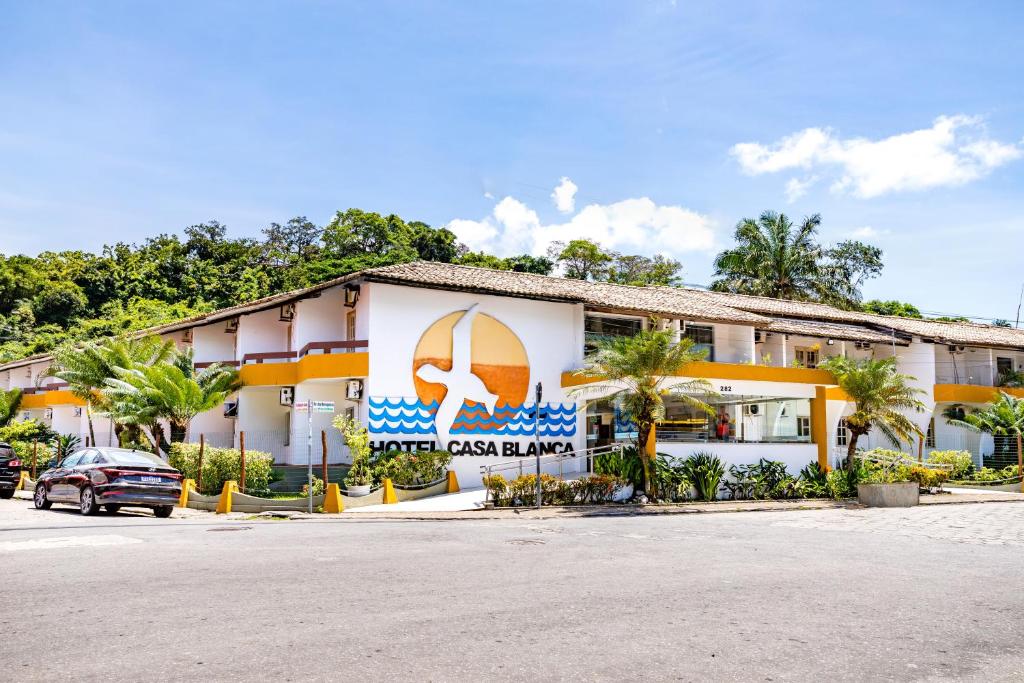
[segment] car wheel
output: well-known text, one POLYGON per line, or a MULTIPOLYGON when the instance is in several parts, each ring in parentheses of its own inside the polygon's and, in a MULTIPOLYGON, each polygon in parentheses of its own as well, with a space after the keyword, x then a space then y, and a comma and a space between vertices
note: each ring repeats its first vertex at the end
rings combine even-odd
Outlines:
POLYGON ((83 515, 94 515, 98 511, 100 506, 96 501, 94 492, 92 488, 88 486, 83 488, 80 495, 80 510, 83 515))
POLYGON ((107 504, 104 508, 107 513, 112 514, 117 513, 121 509, 121 505, 111 504, 107 504))
POLYGON ((14 489, 0 489, 0 499, 11 499, 14 495, 14 489))
POLYGON ((44 510, 48 509, 52 506, 52 502, 48 500, 45 485, 43 484, 38 484, 35 490, 33 499, 35 508, 44 510))
POLYGON ((154 515, 158 518, 166 518, 170 517, 173 511, 173 506, 161 506, 154 508, 154 515))

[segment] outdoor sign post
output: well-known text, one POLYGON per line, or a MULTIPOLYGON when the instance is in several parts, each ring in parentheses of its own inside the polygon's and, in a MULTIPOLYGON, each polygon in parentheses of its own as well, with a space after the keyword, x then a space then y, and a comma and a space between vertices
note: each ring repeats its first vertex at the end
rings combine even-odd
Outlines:
POLYGON ((536 466, 536 506, 539 510, 542 506, 541 462, 540 433, 541 403, 542 393, 542 383, 538 382, 536 386, 535 399, 535 431, 534 438, 536 466))
POLYGON ((307 482, 308 511, 311 515, 313 511, 313 472, 312 449, 312 415, 314 412, 321 413, 335 413, 335 402, 331 401, 306 401, 294 403, 294 409, 299 412, 307 412, 307 482))

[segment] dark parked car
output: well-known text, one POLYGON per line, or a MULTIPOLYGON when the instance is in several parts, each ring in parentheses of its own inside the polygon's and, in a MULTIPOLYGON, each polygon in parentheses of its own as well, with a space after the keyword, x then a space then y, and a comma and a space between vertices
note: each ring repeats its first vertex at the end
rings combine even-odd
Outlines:
POLYGON ((182 475, 154 454, 139 451, 115 448, 93 447, 78 450, 66 458, 56 467, 49 469, 40 475, 34 494, 35 508, 47 509, 54 503, 77 504, 84 515, 95 514, 102 505, 111 514, 126 506, 152 508, 156 517, 169 517, 180 496, 182 475))
POLYGON ((22 468, 21 463, 12 447, 6 443, 0 442, 0 499, 8 499, 13 497, 16 488, 20 480, 22 468))

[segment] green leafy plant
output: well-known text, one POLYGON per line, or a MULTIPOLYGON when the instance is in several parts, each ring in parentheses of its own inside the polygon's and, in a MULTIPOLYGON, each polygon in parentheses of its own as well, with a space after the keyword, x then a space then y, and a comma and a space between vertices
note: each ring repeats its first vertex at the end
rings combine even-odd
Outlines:
POLYGON ((716 455, 705 452, 698 452, 685 459, 682 464, 682 472, 693 486, 699 499, 706 501, 716 500, 722 479, 725 473, 725 468, 721 461, 716 455))
MULTIPOLYGON (((224 482, 229 480, 240 481, 241 473, 241 454, 238 448, 216 448, 208 446, 204 446, 202 474, 202 494, 216 494, 222 490, 224 482)), ((273 461, 272 453, 246 450, 246 493, 261 495, 268 492, 273 461)), ((199 444, 177 442, 171 444, 168 461, 171 466, 181 471, 184 477, 198 481, 199 444)))
MULTIPOLYGON (((313 490, 312 495, 315 496, 323 495, 325 490, 325 485, 323 480, 315 475, 313 475, 313 490)), ((309 496, 309 484, 307 483, 302 486, 302 496, 307 497, 309 496)))
POLYGON ((371 460, 371 475, 374 483, 380 483, 385 479, 390 479, 395 485, 406 486, 433 483, 444 477, 452 458, 451 452, 444 450, 410 452, 394 450, 375 455, 371 460))
POLYGON ((643 478, 643 464, 635 446, 627 446, 619 450, 600 454, 594 457, 594 473, 599 474, 607 474, 626 481, 634 486, 638 490, 642 488, 643 478))
POLYGON ((72 434, 58 434, 53 439, 51 443, 56 451, 56 457, 63 459, 79 448, 81 441, 79 436, 72 434))
POLYGON ((806 497, 828 497, 830 494, 828 486, 828 471, 820 466, 818 462, 813 461, 800 470, 799 479, 803 486, 803 492, 806 497))
POLYGON ((333 419, 333 425, 341 432, 352 457, 352 464, 344 480, 345 487, 373 485, 373 475, 371 467, 371 459, 370 438, 367 428, 354 418, 343 415, 339 415, 333 419))
POLYGON ((949 473, 949 478, 955 480, 968 478, 974 470, 974 465, 972 456, 969 451, 955 450, 949 450, 945 451, 934 451, 929 454, 928 459, 929 463, 951 465, 952 468, 949 473))

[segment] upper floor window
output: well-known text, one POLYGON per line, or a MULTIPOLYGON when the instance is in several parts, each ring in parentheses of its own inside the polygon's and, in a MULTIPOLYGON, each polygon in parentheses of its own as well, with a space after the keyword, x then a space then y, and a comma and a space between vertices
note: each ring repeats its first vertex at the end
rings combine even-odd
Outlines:
POLYGON ((696 350, 705 350, 707 353, 706 360, 710 361, 714 361, 714 328, 710 326, 692 325, 687 324, 682 333, 683 337, 690 339, 694 342, 692 348, 696 350))
POLYGON ((819 350, 811 347, 795 347, 795 361, 801 366, 807 368, 816 368, 819 361, 819 350))
POLYGON ((596 350, 597 342, 608 338, 622 336, 633 336, 642 330, 642 323, 641 319, 609 317, 596 315, 586 315, 584 323, 585 343, 585 350, 589 353, 596 350))

